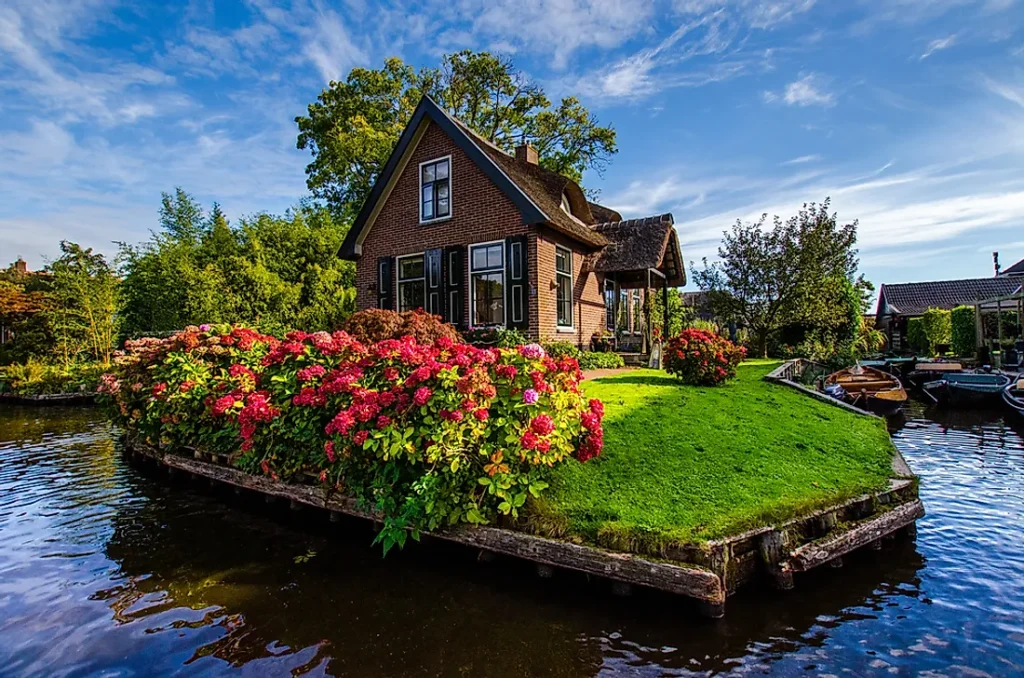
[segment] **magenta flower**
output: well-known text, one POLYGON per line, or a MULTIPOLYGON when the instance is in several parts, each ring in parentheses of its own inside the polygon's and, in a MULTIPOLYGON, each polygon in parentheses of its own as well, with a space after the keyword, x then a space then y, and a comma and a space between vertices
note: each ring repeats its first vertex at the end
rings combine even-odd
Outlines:
POLYGON ((533 405, 538 401, 539 395, 537 391, 531 388, 527 388, 523 393, 523 402, 528 405, 533 405))
POLYGON ((542 346, 536 343, 519 346, 518 350, 521 355, 529 359, 539 359, 545 357, 545 352, 542 346))

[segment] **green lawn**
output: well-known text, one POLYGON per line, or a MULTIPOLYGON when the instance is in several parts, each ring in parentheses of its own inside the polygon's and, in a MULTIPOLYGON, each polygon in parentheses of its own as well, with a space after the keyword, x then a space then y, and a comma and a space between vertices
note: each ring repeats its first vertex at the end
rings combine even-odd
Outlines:
POLYGON ((778 363, 753 360, 740 366, 737 378, 720 387, 686 387, 662 371, 638 370, 584 383, 586 394, 605 402, 605 448, 602 456, 585 464, 563 464, 556 469, 551 486, 531 508, 532 528, 542 533, 628 551, 656 553, 666 545, 698 542, 737 533, 747 528, 786 519, 886 485, 891 472, 892 444, 881 420, 852 414, 761 378, 778 363))

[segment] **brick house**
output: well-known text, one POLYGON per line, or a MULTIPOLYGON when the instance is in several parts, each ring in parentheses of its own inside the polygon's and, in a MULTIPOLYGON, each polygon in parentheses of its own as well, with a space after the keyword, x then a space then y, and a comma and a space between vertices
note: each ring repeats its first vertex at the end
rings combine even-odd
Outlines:
POLYGON ((342 245, 340 256, 357 262, 357 307, 407 310, 422 308, 461 328, 491 326, 517 328, 535 340, 568 340, 585 348, 596 334, 615 333, 621 347, 640 346, 647 320, 642 313, 644 294, 685 284, 685 269, 671 214, 626 221, 615 211, 588 201, 577 183, 539 166, 536 149, 523 144, 511 156, 473 132, 426 97, 422 98, 342 245))

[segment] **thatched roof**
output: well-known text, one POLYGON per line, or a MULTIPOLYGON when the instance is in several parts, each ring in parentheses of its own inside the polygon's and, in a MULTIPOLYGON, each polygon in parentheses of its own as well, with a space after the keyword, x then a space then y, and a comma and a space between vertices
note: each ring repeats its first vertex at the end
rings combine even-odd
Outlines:
POLYGON ((593 202, 589 202, 590 211, 594 218, 594 223, 604 223, 609 222, 622 221, 622 217, 620 213, 612 209, 593 202))
POLYGON ((663 215, 595 224, 593 229, 608 239, 610 244, 593 257, 589 263, 589 270, 602 273, 641 271, 648 269, 659 269, 666 275, 670 286, 685 285, 686 279, 678 238, 675 231, 672 214, 663 215))

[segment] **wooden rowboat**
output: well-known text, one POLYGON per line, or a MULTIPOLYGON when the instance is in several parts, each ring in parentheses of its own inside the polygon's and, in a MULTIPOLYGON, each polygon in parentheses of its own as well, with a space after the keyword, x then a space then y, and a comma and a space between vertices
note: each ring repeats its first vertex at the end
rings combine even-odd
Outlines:
POLYGON ((828 376, 825 381, 826 392, 851 404, 881 415, 892 414, 900 410, 907 399, 907 394, 899 379, 893 375, 879 369, 858 365, 838 371, 828 376))
POLYGON ((1020 415, 1024 417, 1024 374, 1020 374, 1007 385, 1002 393, 1003 400, 1014 410, 1020 415))

